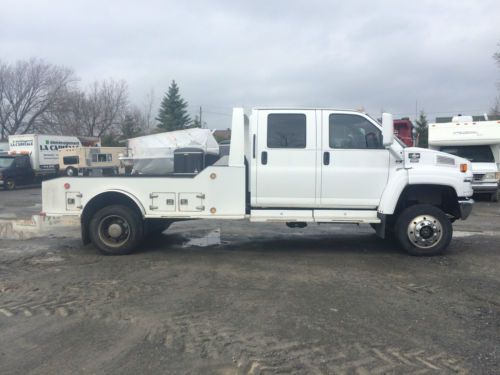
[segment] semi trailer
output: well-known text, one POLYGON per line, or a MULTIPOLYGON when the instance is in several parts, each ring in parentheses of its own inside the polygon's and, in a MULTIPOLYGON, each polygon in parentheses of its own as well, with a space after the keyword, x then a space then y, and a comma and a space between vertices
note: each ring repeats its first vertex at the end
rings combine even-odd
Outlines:
POLYGON ((382 125, 365 113, 351 110, 286 108, 254 108, 248 117, 242 108, 234 108, 232 120, 232 134, 229 155, 223 156, 213 164, 187 172, 190 166, 203 165, 195 160, 187 163, 185 158, 200 158, 199 153, 185 154, 179 173, 161 176, 64 177, 44 182, 42 186, 43 210, 44 215, 74 215, 80 218, 83 242, 92 244, 105 254, 127 254, 139 246, 143 238, 164 230, 175 221, 201 219, 248 220, 252 222, 279 222, 292 227, 303 227, 310 224, 337 223, 370 224, 381 238, 395 238, 404 250, 413 255, 433 255, 443 252, 451 242, 453 221, 467 218, 473 208, 471 164, 466 159, 434 150, 408 147, 395 138, 392 115, 383 113, 382 125))

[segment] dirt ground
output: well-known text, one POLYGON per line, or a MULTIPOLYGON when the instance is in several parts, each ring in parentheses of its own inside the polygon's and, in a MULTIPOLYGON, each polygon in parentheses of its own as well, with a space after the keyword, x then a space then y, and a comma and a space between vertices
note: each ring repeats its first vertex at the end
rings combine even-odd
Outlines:
POLYGON ((40 189, 31 188, 10 192, 0 191, 0 374, 136 374, 140 373, 201 374, 333 373, 337 374, 436 373, 500 374, 500 204, 479 201, 470 220, 454 224, 454 238, 447 255, 429 258, 408 257, 394 245, 377 238, 369 226, 341 225, 316 225, 303 229, 290 229, 283 225, 251 224, 244 222, 198 221, 176 223, 161 236, 149 239, 139 252, 123 257, 102 256, 91 246, 82 247, 78 227, 71 221, 43 220, 35 215, 40 211, 40 189))

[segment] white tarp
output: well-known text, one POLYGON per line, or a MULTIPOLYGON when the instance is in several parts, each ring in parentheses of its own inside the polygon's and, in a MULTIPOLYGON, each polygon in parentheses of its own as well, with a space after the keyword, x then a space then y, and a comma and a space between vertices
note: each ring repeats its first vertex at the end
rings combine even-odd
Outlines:
POLYGON ((155 134, 128 139, 129 156, 133 161, 133 167, 136 172, 143 174, 164 174, 173 172, 174 168, 173 162, 174 150, 186 147, 194 147, 202 149, 207 152, 219 153, 219 146, 212 134, 212 130, 206 129, 195 128, 155 134))

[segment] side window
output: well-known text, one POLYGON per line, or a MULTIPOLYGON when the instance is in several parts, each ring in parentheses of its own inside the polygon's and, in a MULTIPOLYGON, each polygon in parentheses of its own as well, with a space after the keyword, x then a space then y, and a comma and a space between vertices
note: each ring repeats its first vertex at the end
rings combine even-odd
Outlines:
POLYGON ((329 144, 330 148, 339 149, 383 149, 381 131, 374 125, 362 116, 347 114, 331 114, 329 117, 329 144))
POLYGON ((77 156, 65 156, 64 155, 63 160, 64 165, 68 165, 79 164, 79 157, 77 156))
POLYGON ((106 162, 106 154, 98 154, 98 160, 96 161, 101 162, 106 162))
POLYGON ((305 114, 284 114, 269 114, 267 120, 267 148, 306 148, 306 118, 305 114))

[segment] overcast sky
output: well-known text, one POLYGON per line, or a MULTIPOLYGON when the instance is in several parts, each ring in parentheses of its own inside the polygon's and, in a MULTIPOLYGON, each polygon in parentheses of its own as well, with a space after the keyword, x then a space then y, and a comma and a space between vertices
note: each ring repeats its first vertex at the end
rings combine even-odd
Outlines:
POLYGON ((342 108, 363 108, 376 117, 383 110, 414 117, 416 103, 429 114, 429 118, 454 113, 475 114, 487 112, 497 92, 496 83, 500 78, 500 70, 495 65, 491 55, 500 48, 500 0, 368 1, 286 1, 256 0, 243 2, 226 0, 194 1, 98 0, 0 0, 0 59, 10 62, 35 56, 56 64, 72 67, 85 85, 94 80, 110 77, 127 80, 132 101, 140 105, 153 87, 158 103, 173 78, 178 82, 183 96, 189 103, 192 114, 202 105, 205 119, 212 128, 229 127, 232 106, 316 106, 342 108))

